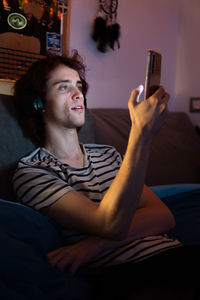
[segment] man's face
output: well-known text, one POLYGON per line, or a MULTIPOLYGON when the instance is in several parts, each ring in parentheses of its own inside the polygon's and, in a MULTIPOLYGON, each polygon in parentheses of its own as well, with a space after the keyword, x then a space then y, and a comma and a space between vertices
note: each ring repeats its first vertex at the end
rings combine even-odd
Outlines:
POLYGON ((50 124, 57 127, 72 128, 76 128, 80 127, 84 124, 85 118, 84 98, 82 92, 82 84, 78 72, 64 65, 58 65, 50 74, 50 76, 47 82, 46 91, 46 104, 44 118, 46 125, 50 124))

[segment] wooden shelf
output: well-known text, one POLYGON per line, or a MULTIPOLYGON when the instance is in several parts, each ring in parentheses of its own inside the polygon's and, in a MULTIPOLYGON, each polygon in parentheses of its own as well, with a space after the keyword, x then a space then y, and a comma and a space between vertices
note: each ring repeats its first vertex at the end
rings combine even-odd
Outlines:
POLYGON ((14 93, 14 88, 15 80, 4 79, 0 79, 0 94, 9 95, 13 95, 14 93))

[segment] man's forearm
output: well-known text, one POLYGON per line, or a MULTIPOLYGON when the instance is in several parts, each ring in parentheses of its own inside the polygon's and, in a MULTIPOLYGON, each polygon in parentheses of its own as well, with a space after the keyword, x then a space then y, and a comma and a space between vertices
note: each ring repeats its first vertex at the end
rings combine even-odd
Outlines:
POLYGON ((127 244, 133 241, 147 236, 163 234, 167 232, 172 228, 173 228, 175 224, 173 216, 169 210, 164 208, 158 208, 157 210, 152 208, 143 208, 137 209, 133 218, 131 224, 129 231, 126 237, 122 240, 115 240, 103 239, 96 237, 91 237, 91 240, 95 238, 95 242, 98 249, 100 253, 105 251, 112 250, 127 244))
POLYGON ((113 226, 117 227, 116 235, 117 239, 122 237, 122 238, 126 235, 132 219, 138 205, 139 200, 142 192, 146 170, 147 165, 150 142, 145 141, 141 134, 137 133, 132 129, 130 133, 129 142, 125 156, 123 162, 119 171, 117 175, 109 189, 101 202, 100 207, 106 207, 106 215, 108 215, 110 219, 109 220, 113 219, 113 226))

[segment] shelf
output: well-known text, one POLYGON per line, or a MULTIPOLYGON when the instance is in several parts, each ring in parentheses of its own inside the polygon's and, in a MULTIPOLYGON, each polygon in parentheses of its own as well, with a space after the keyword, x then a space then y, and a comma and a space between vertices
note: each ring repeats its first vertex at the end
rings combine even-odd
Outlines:
POLYGON ((14 88, 15 80, 4 79, 0 79, 0 94, 9 95, 11 95, 11 97, 14 93, 14 88))

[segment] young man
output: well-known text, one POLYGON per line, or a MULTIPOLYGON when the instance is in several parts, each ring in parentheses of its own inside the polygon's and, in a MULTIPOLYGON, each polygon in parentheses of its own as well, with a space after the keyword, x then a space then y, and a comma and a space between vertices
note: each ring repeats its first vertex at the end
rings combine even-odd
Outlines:
POLYGON ((138 95, 137 89, 132 91, 128 104, 132 124, 127 148, 123 161, 117 151, 112 146, 80 144, 78 138, 77 129, 83 125, 85 120, 85 98, 88 86, 85 80, 85 68, 77 52, 72 57, 50 56, 34 64, 23 78, 17 81, 15 89, 16 105, 19 111, 19 120, 25 132, 39 147, 28 156, 21 159, 13 179, 14 188, 20 202, 33 208, 48 216, 61 226, 65 237, 66 245, 46 255, 49 263, 62 270, 68 270, 74 273, 79 271, 86 274, 88 270, 107 270, 118 264, 133 266, 133 264, 155 256, 164 251, 168 253, 182 244, 178 241, 170 239, 163 235, 175 225, 174 217, 168 208, 164 204, 144 183, 145 173, 151 141, 154 134, 165 120, 169 96, 161 86, 147 101, 138 104, 136 100, 138 95))

